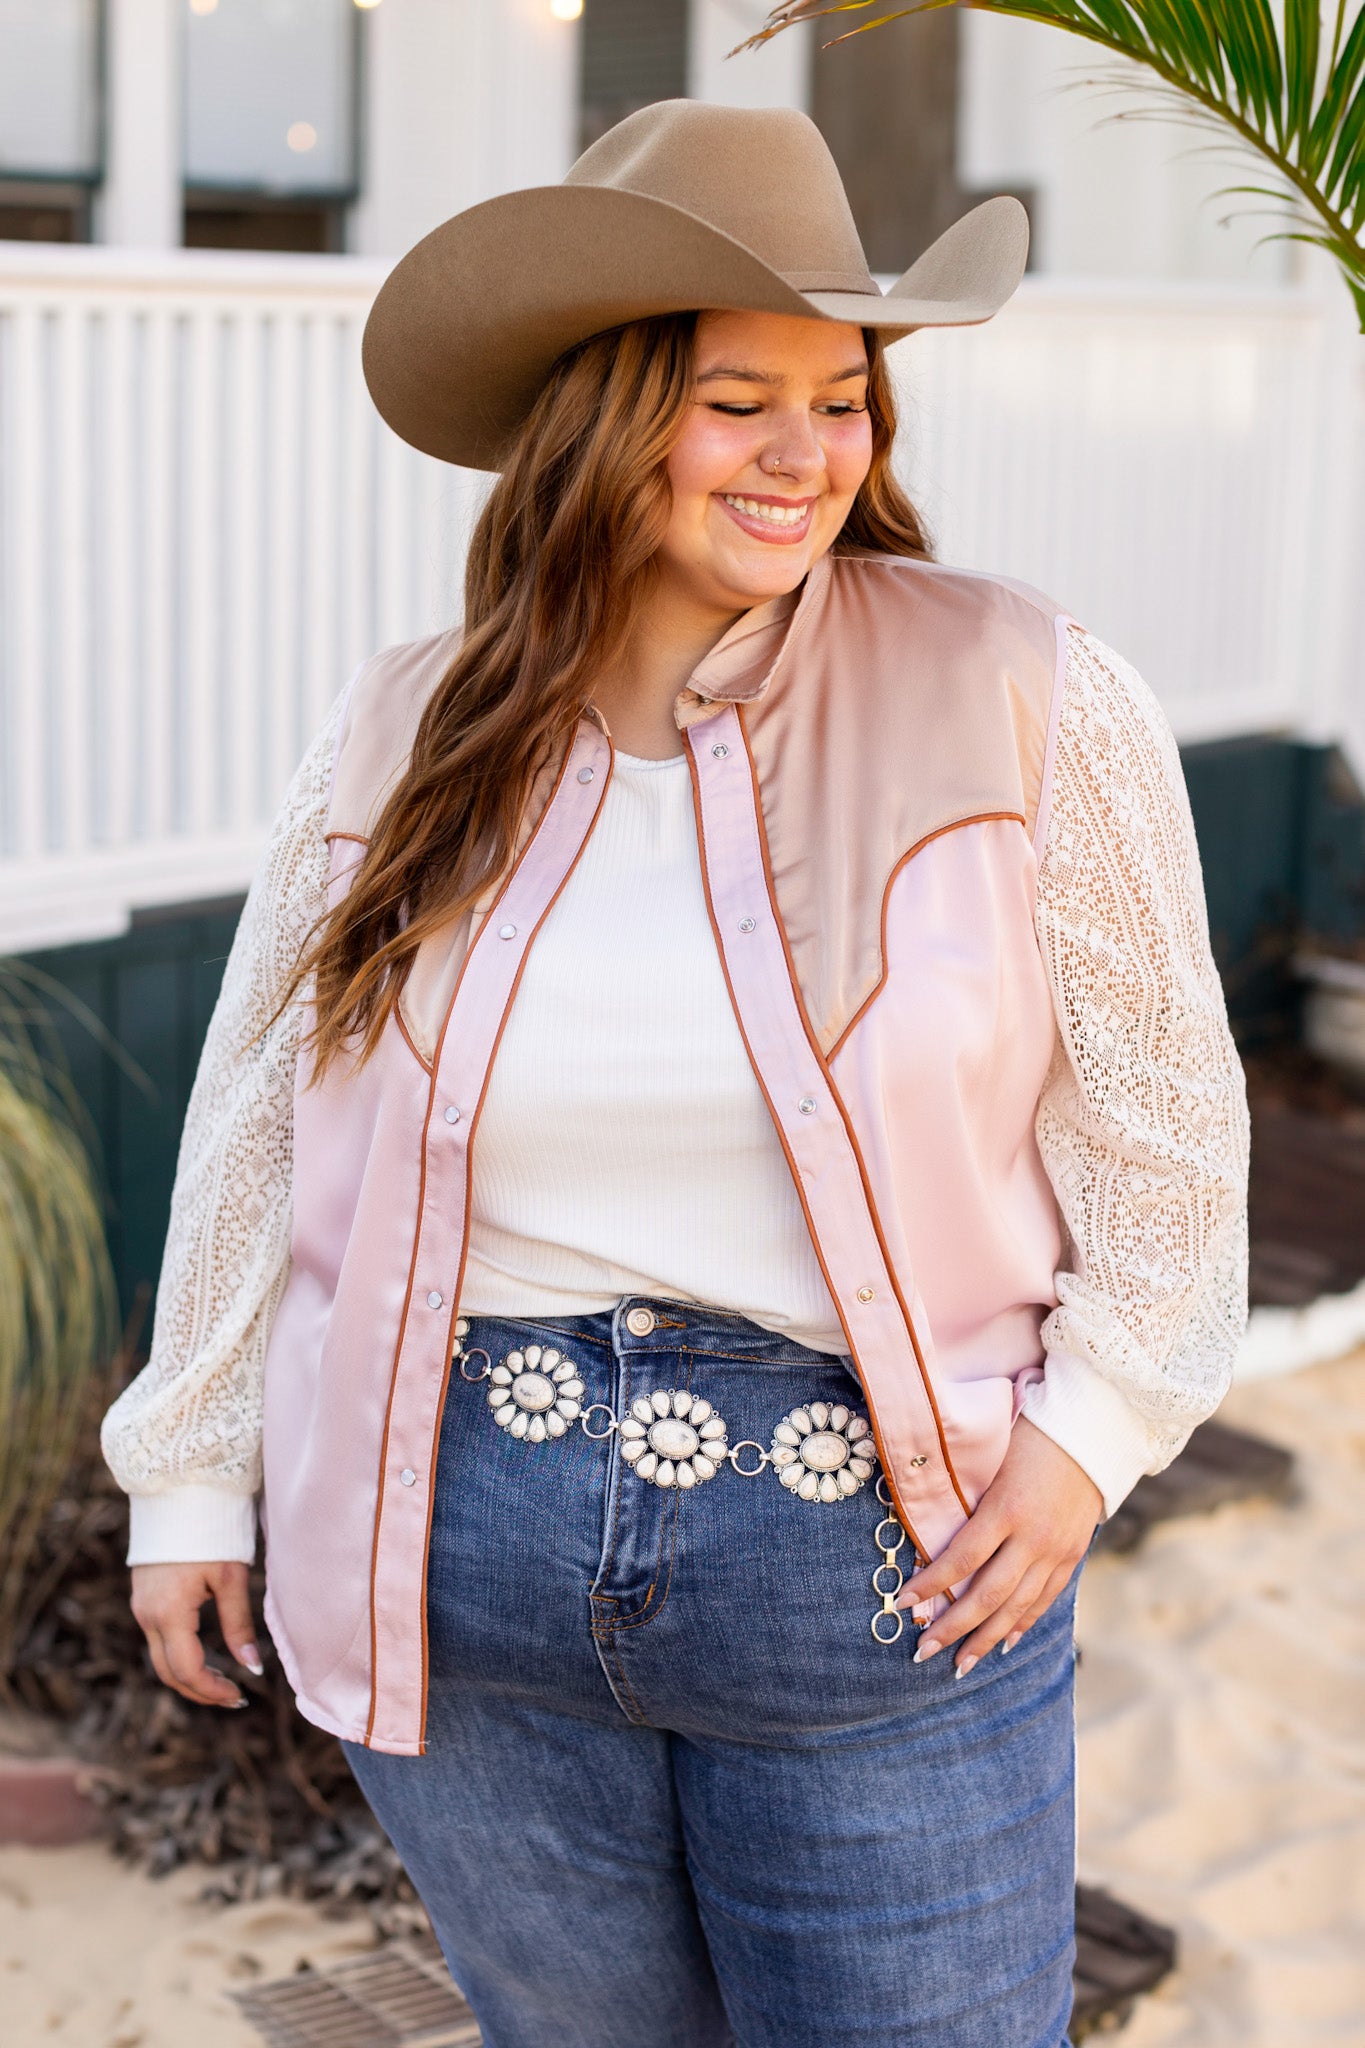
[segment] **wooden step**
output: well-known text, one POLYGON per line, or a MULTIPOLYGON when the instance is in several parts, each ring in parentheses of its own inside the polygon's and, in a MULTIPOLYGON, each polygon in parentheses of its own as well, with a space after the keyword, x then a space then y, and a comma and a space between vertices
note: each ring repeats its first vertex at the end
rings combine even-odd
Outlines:
POLYGON ((1074 2003, 1070 2033, 1076 2045, 1092 2034, 1120 2026, 1129 2017, 1137 1998, 1159 1984, 1177 1965, 1178 1943, 1174 1930, 1152 1920, 1098 1887, 1078 1885, 1076 1895, 1077 1952, 1074 1973, 1074 2003))
POLYGON ((1198 1426, 1177 1458, 1163 1472, 1142 1478, 1124 1502, 1099 1528, 1094 1548, 1116 1552, 1132 1551, 1154 1524, 1179 1516, 1205 1513, 1228 1502, 1259 1498, 1291 1503, 1298 1493, 1292 1453, 1260 1437, 1213 1420, 1198 1426))

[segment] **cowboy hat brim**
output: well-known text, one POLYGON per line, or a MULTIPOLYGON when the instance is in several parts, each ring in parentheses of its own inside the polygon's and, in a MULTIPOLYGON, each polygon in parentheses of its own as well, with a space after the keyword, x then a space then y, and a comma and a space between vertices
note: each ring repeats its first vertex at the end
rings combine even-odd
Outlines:
POLYGON ((469 468, 497 470, 560 354, 596 333, 651 315, 708 308, 792 314, 879 328, 891 341, 925 326, 976 324, 991 317, 1014 291, 1023 273, 1029 238, 1023 205, 1006 194, 990 198, 966 213, 931 244, 889 292, 826 289, 824 279, 808 274, 800 290, 736 239, 668 201, 619 188, 566 184, 510 192, 468 209, 431 232, 399 261, 380 289, 366 322, 362 350, 363 372, 376 407, 397 435, 426 454, 469 468))

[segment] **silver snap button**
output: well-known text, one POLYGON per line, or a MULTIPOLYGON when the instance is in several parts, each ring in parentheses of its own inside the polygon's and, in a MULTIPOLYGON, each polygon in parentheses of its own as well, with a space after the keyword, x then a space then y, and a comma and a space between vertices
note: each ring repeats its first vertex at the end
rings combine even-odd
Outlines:
POLYGON ((516 936, 517 928, 514 924, 509 923, 502 925, 499 929, 498 936, 504 940, 509 940, 516 936))
POLYGON ((411 1468, 404 1468, 399 1474, 400 1483, 407 1488, 415 1484, 416 1474, 411 1468))
POLYGON ((817 1106, 815 1099, 808 1097, 803 1097, 798 1104, 798 1110, 804 1115, 810 1115, 815 1113, 817 1106))
POLYGON ((448 1124, 453 1125, 459 1122, 461 1114, 460 1109, 452 1105, 446 1108, 444 1114, 445 1120, 448 1124))
POLYGON ((712 746, 712 753, 714 757, 719 759, 727 757, 730 750, 725 743, 718 743, 712 746))
POLYGON ((875 1297, 875 1290, 869 1287, 862 1287, 857 1292, 857 1298, 859 1302, 864 1303, 871 1302, 875 1297))
POLYGON ((427 1298, 427 1305, 434 1310, 440 1308, 443 1304, 443 1295, 438 1291, 433 1290, 428 1293, 427 1298))
POLYGON ((636 1307, 627 1312, 626 1325, 631 1334, 638 1337, 643 1337, 652 1333, 656 1326, 656 1317, 650 1309, 643 1307, 636 1307))
POLYGON ((585 766, 577 772, 577 779, 580 784, 590 783, 594 779, 595 769, 590 766, 585 766))
POLYGON ((747 934, 753 932, 756 927, 756 920, 752 917, 745 917, 740 920, 738 924, 739 932, 747 934))

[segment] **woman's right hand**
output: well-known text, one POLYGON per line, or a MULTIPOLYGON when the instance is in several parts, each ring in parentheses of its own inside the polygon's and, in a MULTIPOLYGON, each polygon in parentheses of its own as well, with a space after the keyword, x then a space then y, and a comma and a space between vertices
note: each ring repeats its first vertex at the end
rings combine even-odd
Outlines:
POLYGON ((195 1703, 228 1707, 246 1706, 246 1697, 232 1680, 207 1663, 200 1636, 200 1611, 206 1601, 214 1599, 224 1640, 239 1663, 258 1676, 263 1668, 255 1637, 249 1594, 249 1566, 239 1561, 145 1564, 132 1566, 131 1610, 147 1638, 154 1668, 160 1680, 195 1703))

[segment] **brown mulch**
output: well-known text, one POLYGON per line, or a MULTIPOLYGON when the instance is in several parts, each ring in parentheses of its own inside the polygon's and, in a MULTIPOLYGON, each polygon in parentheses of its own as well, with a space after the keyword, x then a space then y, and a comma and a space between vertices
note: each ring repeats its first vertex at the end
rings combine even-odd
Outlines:
MULTIPOLYGON (((48 1518, 32 1574, 36 1587, 55 1582, 55 1592, 38 1603, 0 1671, 0 1700, 61 1723, 65 1747, 90 1766, 114 1851, 155 1876, 194 1861, 215 1872, 204 1895, 230 1901, 283 1894, 316 1900, 339 1912, 363 1908, 383 1933, 405 1933, 427 1925, 410 1881, 362 1799, 337 1740, 302 1719, 266 1632, 260 1634, 264 1676, 257 1680, 229 1659, 205 1609, 205 1640, 211 1659, 232 1674, 251 1701, 244 1711, 194 1706, 159 1683, 129 1604, 126 1501, 98 1455, 98 1422, 108 1390, 91 1416, 78 1469, 48 1518)), ((260 1613, 265 1574, 259 1566, 252 1573, 253 1610, 260 1613)))

